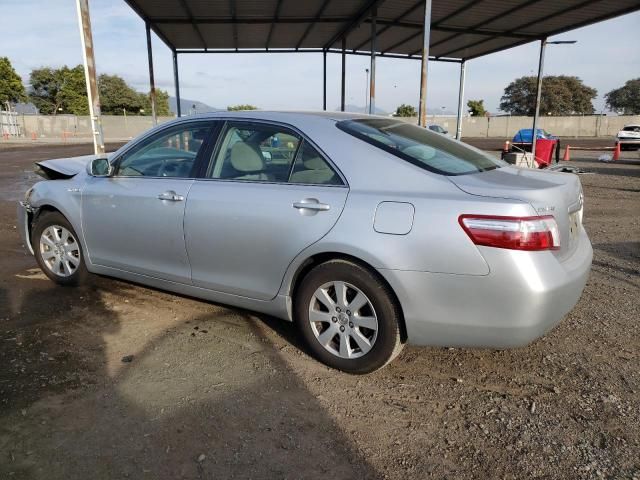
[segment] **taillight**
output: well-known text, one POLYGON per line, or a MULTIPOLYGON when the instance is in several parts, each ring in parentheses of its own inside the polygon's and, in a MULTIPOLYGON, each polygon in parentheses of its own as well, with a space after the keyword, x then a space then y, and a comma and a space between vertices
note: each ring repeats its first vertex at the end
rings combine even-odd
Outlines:
POLYGON ((508 249, 534 251, 547 250, 556 250, 560 248, 560 237, 557 224, 553 216, 516 217, 477 215, 460 215, 459 223, 473 242, 477 245, 508 249))

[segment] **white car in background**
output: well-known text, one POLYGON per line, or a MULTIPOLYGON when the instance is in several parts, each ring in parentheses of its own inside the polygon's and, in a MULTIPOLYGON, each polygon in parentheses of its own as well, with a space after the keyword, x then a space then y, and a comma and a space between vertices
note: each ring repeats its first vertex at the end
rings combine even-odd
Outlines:
POLYGON ((616 140, 620 145, 621 150, 635 150, 640 148, 640 124, 632 124, 626 125, 617 133, 616 140))

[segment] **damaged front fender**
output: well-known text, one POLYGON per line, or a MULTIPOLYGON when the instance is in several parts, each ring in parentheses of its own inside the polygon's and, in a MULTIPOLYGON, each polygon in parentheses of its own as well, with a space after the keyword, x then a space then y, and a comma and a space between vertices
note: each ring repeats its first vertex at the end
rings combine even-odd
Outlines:
POLYGON ((48 180, 68 179, 73 177, 79 173, 85 170, 88 163, 97 158, 106 157, 103 155, 85 155, 83 156, 48 160, 37 162, 35 163, 36 167, 35 173, 48 180))

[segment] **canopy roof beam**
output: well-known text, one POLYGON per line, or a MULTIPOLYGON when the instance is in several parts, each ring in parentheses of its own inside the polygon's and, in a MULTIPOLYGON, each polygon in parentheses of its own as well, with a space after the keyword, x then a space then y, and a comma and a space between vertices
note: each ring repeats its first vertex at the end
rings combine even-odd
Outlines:
MULTIPOLYGON (((389 24, 385 25, 381 30, 377 32, 378 37, 385 32, 394 24, 395 24, 412 13, 416 10, 423 4, 423 0, 420 0, 412 6, 397 17, 389 24)), ((371 38, 370 37, 352 50, 356 51, 360 49, 367 44, 371 42, 371 38)), ((422 25, 416 24, 416 28, 422 29, 422 25)))
POLYGON ((266 49, 268 50, 270 46, 274 30, 276 25, 279 21, 279 17, 282 5, 283 0, 278 0, 275 10, 273 18, 270 23, 270 27, 268 35, 266 42, 266 49))
MULTIPOLYGON (((505 35, 511 34, 521 29, 524 29, 551 19, 556 16, 564 14, 590 5, 594 3, 600 2, 603 0, 585 0, 579 4, 564 8, 562 10, 550 13, 540 18, 528 21, 515 27, 510 29, 502 34, 495 34, 492 36, 474 43, 465 45, 465 46, 447 52, 442 56, 446 56, 457 51, 477 46, 505 35)), ((540 36, 538 36, 537 40, 541 40, 540 36)), ((609 17, 608 16, 601 19, 603 20, 609 17)), ((633 11, 635 9, 629 9, 629 11, 633 11)), ((571 27, 576 29, 577 27, 571 27)))
POLYGON ((385 0, 366 0, 363 6, 349 23, 332 37, 325 45, 324 48, 327 49, 331 48, 339 40, 340 40, 364 21, 377 6, 385 0))
POLYGON ((232 21, 233 35, 234 47, 237 51, 238 49, 238 32, 237 23, 235 23, 236 19, 236 5, 235 0, 229 0, 230 2, 231 19, 232 21))
POLYGON ((297 51, 301 46, 313 28, 321 17, 324 11, 327 7, 331 0, 325 0, 320 7, 311 23, 307 27, 302 36, 295 47, 297 51))
POLYGON ((185 0, 180 0, 179 2, 182 8, 185 12, 188 18, 189 23, 191 24, 202 45, 205 50, 207 49, 207 44, 194 18, 190 9, 185 0))
MULTIPOLYGON (((520 4, 501 12, 491 17, 473 25, 469 28, 477 29, 485 25, 491 24, 493 22, 509 15, 517 11, 525 8, 537 3, 541 2, 543 0, 529 0, 523 4, 520 4)), ((454 34, 432 44, 431 46, 432 48, 448 42, 454 38, 458 36, 458 34, 454 34)), ((591 1, 602 1, 600 0, 588 0, 591 1)), ((447 56, 444 53, 443 56, 447 56)))

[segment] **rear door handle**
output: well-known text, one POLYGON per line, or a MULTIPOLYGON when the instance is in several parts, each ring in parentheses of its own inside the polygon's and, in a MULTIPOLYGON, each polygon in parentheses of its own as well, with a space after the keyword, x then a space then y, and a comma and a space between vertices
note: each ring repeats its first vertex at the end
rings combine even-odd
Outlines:
POLYGON ((175 202, 184 201, 184 196, 178 194, 174 191, 170 190, 158 195, 158 199, 163 200, 175 202))
POLYGON ((313 198, 306 198, 298 202, 295 202, 292 204, 293 208, 300 210, 327 211, 331 208, 328 204, 320 203, 317 199, 313 198))

